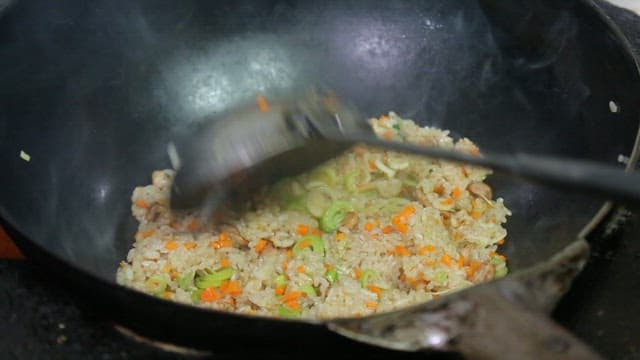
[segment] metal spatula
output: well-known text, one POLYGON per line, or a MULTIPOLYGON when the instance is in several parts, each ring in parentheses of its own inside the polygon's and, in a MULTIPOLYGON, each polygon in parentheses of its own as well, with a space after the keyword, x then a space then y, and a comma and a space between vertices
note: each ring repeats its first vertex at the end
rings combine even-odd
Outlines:
POLYGON ((320 96, 315 93, 298 100, 282 101, 269 107, 268 111, 249 108, 237 111, 225 117, 207 123, 186 142, 178 146, 177 153, 180 164, 172 189, 171 206, 175 209, 195 208, 205 204, 210 207, 215 207, 222 203, 233 204, 243 203, 259 188, 283 178, 304 172, 337 155, 355 144, 365 144, 398 151, 485 167, 549 185, 606 197, 628 203, 640 203, 640 175, 625 172, 620 168, 593 162, 521 153, 504 154, 498 153, 486 153, 481 157, 443 149, 382 140, 375 137, 370 127, 354 108, 340 103, 333 97, 320 96))

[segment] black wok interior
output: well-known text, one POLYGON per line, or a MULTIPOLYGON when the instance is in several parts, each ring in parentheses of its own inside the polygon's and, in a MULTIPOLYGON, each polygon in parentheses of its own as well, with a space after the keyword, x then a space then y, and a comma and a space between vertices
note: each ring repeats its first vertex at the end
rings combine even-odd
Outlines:
MULTIPOLYGON (((512 1, 501 7, 491 0, 375 1, 197 1, 33 1, 15 2, 0 17, 0 165, 0 218, 57 261, 85 271, 112 286, 116 268, 131 245, 135 224, 130 214, 130 195, 135 186, 148 183, 152 170, 170 167, 165 147, 204 119, 262 94, 289 94, 317 83, 333 90, 372 116, 391 110, 429 125, 451 129, 454 135, 470 137, 484 149, 552 154, 616 163, 619 154, 629 155, 638 129, 640 84, 635 62, 615 32, 588 1, 512 1), (621 112, 611 113, 608 102, 615 101, 621 112), (17 155, 23 150, 32 156, 28 163, 17 155)), ((512 269, 521 269, 548 257, 573 240, 602 204, 602 200, 497 176, 492 183, 514 213, 507 226, 509 234, 506 250, 512 269)), ((132 294, 122 288, 113 294, 113 303, 126 303, 132 294)))

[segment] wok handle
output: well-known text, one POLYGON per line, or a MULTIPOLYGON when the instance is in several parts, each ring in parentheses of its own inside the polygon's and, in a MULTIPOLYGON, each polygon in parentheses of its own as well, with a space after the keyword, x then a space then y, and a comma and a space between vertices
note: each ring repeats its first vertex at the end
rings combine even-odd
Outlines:
POLYGON ((455 350, 463 354, 467 359, 559 359, 603 359, 600 355, 579 339, 541 312, 533 311, 522 305, 508 300, 501 296, 491 296, 491 302, 483 301, 477 309, 477 315, 474 326, 468 327, 457 336, 451 344, 451 350, 455 350))

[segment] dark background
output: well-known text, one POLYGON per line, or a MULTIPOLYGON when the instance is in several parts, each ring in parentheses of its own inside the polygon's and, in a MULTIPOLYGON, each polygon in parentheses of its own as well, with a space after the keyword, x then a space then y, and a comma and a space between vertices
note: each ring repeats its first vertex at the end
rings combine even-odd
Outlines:
MULTIPOLYGON (((64 287, 74 285, 58 283, 39 270, 37 265, 29 261, 0 260, 0 359, 76 359, 109 359, 150 358, 159 359, 182 358, 186 356, 160 350, 122 335, 113 328, 113 324, 82 304, 64 287)), ((636 213, 631 214, 622 229, 606 240, 595 245, 590 263, 555 311, 554 318, 592 346, 607 358, 616 359, 640 359, 640 220, 636 213)), ((628 12, 603 4, 609 14, 621 27, 640 56, 640 18, 628 12)), ((209 357, 217 359, 252 357, 262 358, 287 357, 287 351, 266 352, 261 349, 242 349, 238 352, 222 351, 209 357)), ((305 358, 313 357, 315 349, 311 349, 305 358)), ((344 348, 344 355, 348 356, 349 348, 344 348)), ((382 355, 374 349, 371 354, 382 355)), ((405 354, 397 353, 399 359, 405 354)))

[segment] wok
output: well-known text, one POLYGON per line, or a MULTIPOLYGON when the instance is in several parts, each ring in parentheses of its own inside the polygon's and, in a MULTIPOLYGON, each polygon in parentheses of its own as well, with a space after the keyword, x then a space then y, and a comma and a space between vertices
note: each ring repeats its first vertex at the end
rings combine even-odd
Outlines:
MULTIPOLYGON (((314 83, 330 88, 373 116, 392 109, 423 124, 445 128, 475 140, 482 149, 548 154, 615 164, 620 154, 631 156, 630 166, 635 165, 640 99, 638 68, 625 39, 591 1, 517 0, 508 2, 487 0, 377 1, 182 1, 92 2, 36 0, 10 3, 0 15, 0 162, 5 170, 0 178, 0 217, 23 251, 105 315, 132 330, 155 339, 194 347, 220 349, 220 344, 274 346, 285 341, 290 350, 340 351, 344 340, 326 329, 328 323, 281 320, 240 316, 171 303, 116 285, 114 272, 130 246, 136 226, 130 214, 130 194, 135 186, 148 183, 151 170, 170 167, 165 148, 170 141, 179 141, 203 120, 256 97, 257 93, 292 94, 314 83), (19 158, 20 150, 30 154, 30 162, 19 158)), ((536 315, 539 310, 550 310, 580 267, 588 250, 582 238, 605 217, 610 206, 599 199, 495 176, 492 184, 514 213, 508 222, 509 240, 504 248, 513 274, 476 292, 523 315, 524 324, 539 324, 551 332, 563 332, 536 315)), ((416 328, 441 310, 469 294, 462 292, 401 314, 328 324, 332 329, 364 341, 401 349, 455 349, 455 341, 402 343, 398 340, 431 333, 416 328)), ((518 351, 517 342, 536 335, 516 322, 516 336, 505 340, 488 336, 495 357, 502 348, 518 351)), ((538 350, 566 350, 566 342, 552 342, 538 350)), ((486 321, 479 331, 490 333, 497 328, 486 321)))

